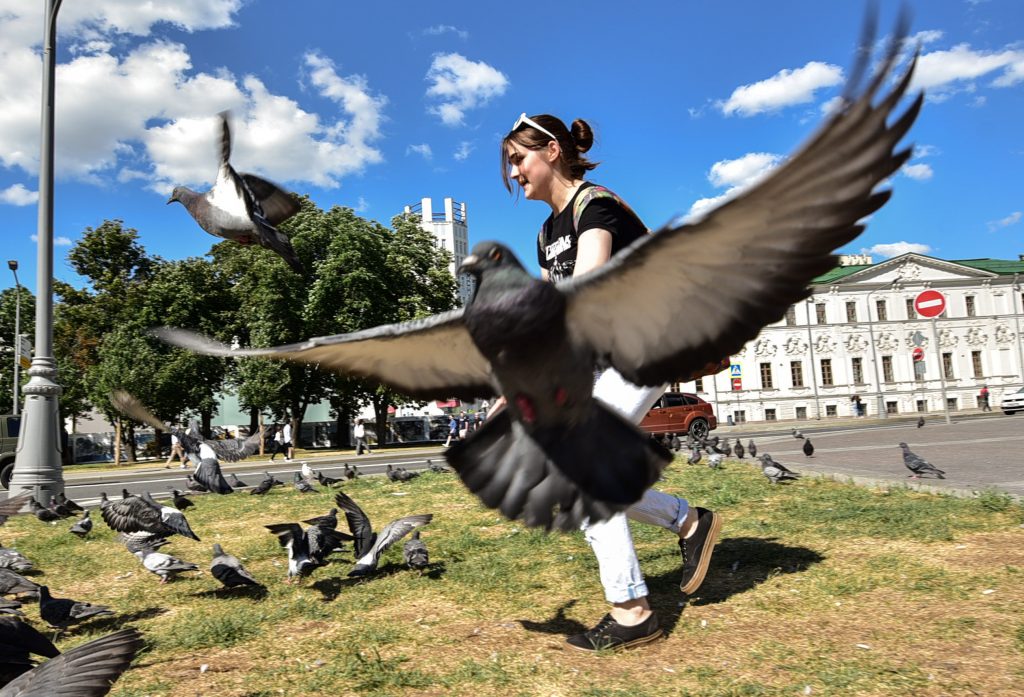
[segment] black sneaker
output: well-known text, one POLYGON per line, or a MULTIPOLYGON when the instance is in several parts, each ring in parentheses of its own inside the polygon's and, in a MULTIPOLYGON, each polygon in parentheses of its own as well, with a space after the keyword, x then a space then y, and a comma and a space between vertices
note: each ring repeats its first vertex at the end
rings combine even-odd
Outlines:
POLYGON ((697 528, 693 535, 686 539, 680 539, 679 544, 683 560, 682 575, 680 586, 680 591, 688 595, 695 592, 701 585, 705 577, 721 525, 721 519, 715 512, 699 507, 695 509, 698 517, 697 528))
POLYGON ((610 614, 606 614, 594 628, 583 633, 569 637, 566 641, 569 646, 577 650, 593 652, 603 650, 617 651, 649 643, 661 637, 663 632, 659 625, 656 614, 652 613, 647 619, 637 625, 629 626, 624 626, 615 621, 610 614))

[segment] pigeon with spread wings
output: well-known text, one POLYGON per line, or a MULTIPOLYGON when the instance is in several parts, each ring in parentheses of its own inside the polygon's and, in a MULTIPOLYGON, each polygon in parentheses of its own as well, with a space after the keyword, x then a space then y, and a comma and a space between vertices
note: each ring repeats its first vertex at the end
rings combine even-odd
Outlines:
MULTIPOLYGON (((168 342, 213 355, 258 356, 309 362, 347 374, 370 378, 416 398, 507 396, 509 404, 445 454, 464 482, 485 504, 535 527, 574 529, 583 519, 602 520, 632 504, 658 479, 671 454, 592 397, 594 369, 612 367, 634 384, 654 386, 670 382, 738 351, 766 325, 781 319, 787 308, 807 296, 810 281, 836 266, 833 251, 857 237, 864 228, 860 221, 886 203, 891 192, 874 190, 909 159, 911 148, 895 149, 917 117, 924 95, 919 95, 902 115, 888 122, 910 83, 913 62, 884 97, 878 95, 889 83, 903 43, 896 37, 873 75, 865 80, 871 51, 861 50, 843 98, 816 135, 762 181, 695 222, 674 222, 640 239, 591 272, 552 285, 531 277, 507 247, 493 242, 478 243, 460 268, 477 279, 476 295, 467 307, 429 318, 266 349, 234 350, 191 333, 166 328, 155 331, 168 342)), ((872 46, 874 29, 869 21, 861 46, 872 46)))
POLYGON ((304 274, 304 269, 288 237, 275 227, 298 212, 300 207, 295 197, 271 182, 252 174, 236 172, 229 161, 231 150, 231 134, 226 111, 220 115, 221 137, 220 162, 216 182, 210 191, 203 193, 196 192, 183 186, 175 187, 167 203, 181 202, 201 228, 212 235, 246 245, 255 243, 274 251, 297 273, 304 274))

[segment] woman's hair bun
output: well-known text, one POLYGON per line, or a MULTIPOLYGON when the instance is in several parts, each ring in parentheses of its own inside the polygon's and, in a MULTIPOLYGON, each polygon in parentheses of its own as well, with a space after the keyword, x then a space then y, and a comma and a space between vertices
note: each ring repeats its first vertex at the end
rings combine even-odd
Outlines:
POLYGON ((581 119, 577 119, 572 122, 571 134, 577 150, 581 153, 585 153, 592 147, 594 140, 594 134, 587 122, 581 119))

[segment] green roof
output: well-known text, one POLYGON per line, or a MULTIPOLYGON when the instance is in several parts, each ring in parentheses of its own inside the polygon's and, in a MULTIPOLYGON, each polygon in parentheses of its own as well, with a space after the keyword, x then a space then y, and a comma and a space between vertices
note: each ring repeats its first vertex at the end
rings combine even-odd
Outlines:
MULTIPOLYGON (((1020 274, 1024 277, 1024 260, 1008 260, 984 258, 980 259, 956 260, 942 260, 952 263, 1001 275, 1007 275, 1020 274)), ((858 272, 879 265, 875 264, 865 265, 837 266, 828 272, 815 278, 811 283, 817 285, 830 284, 858 272)))

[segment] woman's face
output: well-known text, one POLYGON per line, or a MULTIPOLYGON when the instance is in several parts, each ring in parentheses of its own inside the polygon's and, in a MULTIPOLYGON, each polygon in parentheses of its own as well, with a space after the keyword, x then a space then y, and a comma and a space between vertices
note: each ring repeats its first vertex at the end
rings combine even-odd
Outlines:
POLYGON ((553 168, 547 157, 548 149, 532 150, 514 141, 510 141, 505 145, 510 165, 510 178, 518 183, 527 199, 538 200, 548 200, 550 193, 552 180, 554 173, 553 168))

